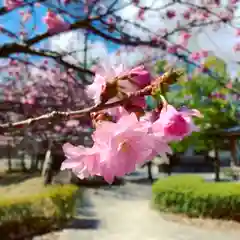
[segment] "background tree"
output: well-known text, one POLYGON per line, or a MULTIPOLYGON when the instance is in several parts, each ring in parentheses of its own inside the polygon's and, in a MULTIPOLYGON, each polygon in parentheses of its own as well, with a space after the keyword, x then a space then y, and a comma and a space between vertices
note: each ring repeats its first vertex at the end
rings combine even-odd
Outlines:
MULTIPOLYGON (((87 107, 90 103, 85 97, 83 91, 85 85, 91 82, 91 77, 94 73, 93 64, 99 65, 97 58, 96 50, 102 49, 102 45, 95 45, 98 40, 107 42, 107 48, 117 52, 120 59, 126 60, 126 54, 144 53, 138 56, 143 63, 161 58, 167 58, 170 53, 173 62, 179 59, 184 62, 192 61, 197 63, 208 56, 207 51, 190 51, 189 41, 206 29, 211 29, 215 31, 223 27, 234 29, 238 36, 239 32, 236 20, 237 1, 232 1, 227 3, 219 1, 200 1, 196 3, 180 0, 163 1, 112 1, 104 0, 48 1, 19 1, 3 1, 0 11, 0 19, 3 23, 0 34, 2 41, 0 47, 0 57, 2 61, 2 88, 4 92, 0 111, 5 112, 13 109, 18 115, 15 121, 30 117, 35 117, 53 110, 67 111, 87 107), (67 34, 72 34, 73 38, 67 38, 67 34), (60 46, 56 47, 56 42, 61 42, 60 46), (67 48, 64 41, 68 41, 67 48), (127 14, 129 10, 132 14, 127 14), (154 22, 154 32, 152 24, 154 22)), ((46 119, 44 123, 31 124, 30 130, 25 128, 18 129, 18 134, 22 136, 37 131, 48 137, 53 135, 55 127, 59 125, 59 119, 54 117, 46 119)), ((5 117, 2 122, 8 122, 14 120, 5 117)), ((239 52, 239 44, 235 44, 234 50, 239 52)), ((6 128, 1 128, 2 133, 6 133, 6 128)), ((234 88, 230 90, 237 92, 234 88)))
MULTIPOLYGON (((226 68, 226 65, 224 61, 214 56, 209 56, 202 64, 200 68, 195 68, 192 72, 187 72, 187 65, 182 66, 185 73, 182 77, 172 88, 167 94, 167 98, 170 103, 181 108, 185 106, 192 108, 199 109, 205 117, 201 119, 195 119, 200 127, 200 131, 192 134, 192 135, 180 142, 172 144, 172 146, 175 150, 175 152, 186 152, 189 148, 194 146, 194 150, 198 152, 208 152, 214 149, 214 144, 218 143, 220 149, 229 149, 229 143, 223 139, 219 143, 219 139, 215 139, 211 133, 216 132, 239 125, 239 108, 237 103, 239 100, 239 96, 231 92, 232 85, 236 85, 237 81, 231 78, 226 68), (213 77, 209 76, 208 71, 212 71, 219 76, 220 81, 213 77)), ((158 72, 167 67, 167 62, 158 62, 155 67, 158 72)))

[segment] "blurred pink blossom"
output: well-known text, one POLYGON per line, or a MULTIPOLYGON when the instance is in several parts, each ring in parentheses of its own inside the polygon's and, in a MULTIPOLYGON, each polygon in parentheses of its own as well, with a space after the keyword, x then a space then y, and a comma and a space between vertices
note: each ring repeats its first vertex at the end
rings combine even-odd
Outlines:
POLYGON ((193 122, 192 117, 194 116, 198 117, 202 117, 201 113, 197 110, 193 109, 190 110, 186 109, 181 111, 177 111, 172 105, 167 104, 162 110, 160 114, 158 119, 153 123, 152 128, 153 133, 154 133, 163 137, 167 142, 174 141, 179 141, 183 139, 184 137, 189 136, 192 132, 197 131, 199 131, 199 129, 193 122))
POLYGON ((49 11, 48 11, 46 15, 46 16, 43 17, 43 22, 46 23, 47 27, 48 27, 48 31, 51 33, 55 33, 63 31, 68 29, 70 25, 66 22, 64 20, 60 15, 53 13, 55 12, 49 11))
MULTIPOLYGON (((148 85, 149 85, 151 81, 151 77, 149 72, 143 66, 139 66, 134 68, 130 70, 125 70, 123 65, 116 67, 104 67, 98 70, 95 76, 93 83, 87 87, 87 93, 90 98, 94 99, 95 103, 98 104, 101 102, 101 97, 103 93, 111 95, 111 93, 105 92, 107 88, 108 83, 112 83, 113 81, 117 81, 117 91, 127 93, 136 91, 143 88, 148 85), (120 78, 124 76, 129 76, 129 78, 123 79, 120 78)), ((135 99, 134 104, 138 106, 142 106, 144 98, 140 97, 140 98, 135 99)), ((110 97, 111 100, 119 100, 118 96, 110 97)))
POLYGON ((92 148, 85 148, 82 146, 74 147, 68 143, 64 145, 63 149, 67 158, 62 165, 62 169, 72 169, 81 179, 89 176, 98 175, 103 176, 108 183, 112 183, 115 176, 120 177, 135 170, 137 164, 143 164, 157 151, 152 147, 155 147, 155 138, 148 132, 148 128, 142 127, 135 114, 131 114, 129 115, 125 115, 119 119, 118 123, 108 122, 102 122, 97 128, 93 135, 94 144, 92 148))
POLYGON ((12 10, 16 8, 21 6, 22 4, 23 6, 24 1, 22 0, 4 0, 4 5, 7 10, 12 10))

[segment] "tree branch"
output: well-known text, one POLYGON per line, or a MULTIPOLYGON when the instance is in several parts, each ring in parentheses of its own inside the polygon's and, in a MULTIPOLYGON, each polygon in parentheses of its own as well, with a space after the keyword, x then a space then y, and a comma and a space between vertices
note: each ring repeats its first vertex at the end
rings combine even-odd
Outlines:
POLYGON ((0 58, 6 58, 15 53, 22 53, 29 54, 37 56, 50 58, 61 64, 62 64, 79 72, 83 72, 93 76, 94 73, 91 71, 87 69, 85 69, 70 63, 62 59, 64 58, 58 53, 51 51, 44 51, 38 50, 31 48, 26 45, 21 44, 17 43, 10 43, 12 44, 7 44, 0 48, 0 58))
POLYGON ((25 44, 29 46, 33 45, 40 42, 41 41, 50 37, 56 36, 65 32, 68 32, 73 30, 84 29, 88 29, 88 26, 89 28, 91 22, 100 18, 98 17, 94 18, 90 18, 78 21, 75 23, 71 24, 69 28, 66 31, 53 34, 52 34, 48 32, 44 33, 45 34, 38 35, 30 39, 25 41, 25 44))
POLYGON ((135 97, 148 95, 151 93, 153 85, 150 85, 141 90, 134 92, 128 94, 120 100, 112 103, 105 104, 101 103, 97 105, 87 108, 79 110, 73 111, 61 112, 63 111, 53 111, 50 113, 45 114, 34 118, 29 118, 25 120, 19 121, 12 123, 8 123, 0 124, 0 133, 3 133, 15 128, 21 128, 25 126, 29 126, 37 122, 43 121, 47 121, 49 123, 56 121, 69 119, 71 117, 76 117, 80 118, 91 113, 91 112, 95 112, 106 109, 115 107, 116 106, 121 105, 128 101, 132 98, 135 97))

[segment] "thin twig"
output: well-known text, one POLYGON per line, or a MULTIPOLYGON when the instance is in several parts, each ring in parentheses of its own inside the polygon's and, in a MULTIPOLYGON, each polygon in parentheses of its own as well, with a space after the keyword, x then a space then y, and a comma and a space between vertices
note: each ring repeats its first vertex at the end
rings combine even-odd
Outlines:
POLYGON ((127 94, 126 96, 121 99, 121 100, 110 103, 104 103, 106 104, 101 103, 97 105, 87 108, 74 111, 53 111, 50 113, 44 114, 37 117, 25 119, 25 120, 9 123, 0 124, 0 133, 3 133, 10 130, 15 128, 19 128, 25 126, 29 126, 37 122, 44 121, 44 120, 49 122, 68 119, 71 117, 78 116, 76 117, 80 118, 92 112, 95 112, 106 109, 115 107, 116 106, 124 104, 125 102, 134 97, 149 95, 152 89, 151 85, 139 91, 127 94))

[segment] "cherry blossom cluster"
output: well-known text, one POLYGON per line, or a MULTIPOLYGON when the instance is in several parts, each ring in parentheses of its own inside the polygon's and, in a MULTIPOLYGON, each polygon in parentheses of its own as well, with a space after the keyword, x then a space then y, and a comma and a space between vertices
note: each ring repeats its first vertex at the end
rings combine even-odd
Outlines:
MULTIPOLYGON (((6 77, 5 81, 0 85, 1 93, 1 100, 10 106, 10 110, 13 109, 20 104, 20 111, 15 110, 19 115, 18 119, 38 116, 46 113, 52 110, 57 110, 66 111, 85 107, 90 103, 82 85, 76 78, 76 74, 71 68, 64 72, 59 65, 53 64, 46 60, 40 63, 37 68, 27 66, 23 63, 11 59, 8 64, 2 67, 1 66, 2 77, 6 77)), ((38 131, 48 130, 59 135, 64 135, 82 131, 86 126, 90 128, 91 124, 88 118, 84 119, 82 117, 81 121, 78 119, 71 119, 66 122, 57 122, 52 125, 40 124, 36 124, 33 129, 29 128, 28 131, 30 134, 31 130, 38 131)))
POLYGON ((103 69, 96 73, 93 83, 87 87, 87 92, 94 100, 97 106, 101 105, 105 105, 106 109, 91 114, 95 126, 95 130, 92 135, 93 143, 93 147, 75 146, 69 143, 64 143, 63 149, 67 158, 63 163, 61 169, 71 169, 80 179, 92 176, 103 176, 108 183, 112 183, 115 177, 120 177, 135 170, 137 165, 141 165, 151 160, 158 155, 164 158, 173 152, 168 144, 174 141, 181 141, 184 137, 188 136, 194 131, 199 131, 198 127, 194 123, 192 117, 203 117, 199 111, 195 109, 186 109, 178 110, 168 103, 160 92, 161 84, 170 84, 177 75, 173 73, 166 73, 159 78, 153 79, 148 71, 142 66, 127 70, 121 66, 107 71, 103 69), (158 107, 150 112, 146 112, 145 105, 145 96, 152 95, 159 103, 158 107), (107 108, 107 106, 112 106, 112 108, 107 108))
MULTIPOLYGON (((235 30, 235 34, 238 38, 240 30, 234 22, 236 17, 236 11, 238 7, 239 0, 233 0, 223 1, 215 0, 185 1, 181 0, 177 1, 167 1, 166 6, 158 7, 158 1, 152 1, 155 3, 150 6, 138 0, 129 1, 129 5, 134 6, 137 10, 136 21, 145 23, 151 13, 155 14, 159 13, 159 21, 164 20, 171 20, 172 21, 171 25, 174 25, 173 30, 167 23, 165 28, 154 29, 154 34, 149 31, 147 31, 152 43, 157 44, 163 49, 170 53, 178 51, 183 47, 186 48, 191 37, 194 36, 195 30, 197 31, 201 28, 210 26, 217 31, 223 24, 228 25, 235 30), (170 44, 167 37, 173 34, 179 34, 179 39, 178 43, 170 44), (180 11, 176 11, 177 7, 180 7, 180 11)), ((66 16, 74 19, 77 17, 71 15, 71 12, 66 11, 62 11, 63 7, 76 6, 81 6, 81 13, 79 16, 85 15, 90 21, 99 15, 99 19, 102 19, 101 23, 107 25, 102 27, 107 29, 110 33, 123 31, 122 38, 131 37, 126 35, 127 28, 134 25, 123 18, 113 11, 109 11, 107 2, 94 0, 77 1, 69 0, 64 0, 52 2, 56 4, 55 9, 49 9, 44 17, 42 17, 42 21, 47 25, 48 32, 51 34, 55 34, 69 30, 71 30, 72 25, 66 16), (101 18, 102 15, 104 19, 101 18)), ((21 8, 21 15, 24 22, 28 21, 32 14, 28 8, 28 4, 21 0, 5 0, 4 3, 5 8, 9 11, 16 9, 21 8), (27 8, 23 12, 22 8, 27 8)), ((122 9, 129 6, 127 4, 122 6, 120 1, 115 3, 120 6, 115 9, 122 9)), ((236 43, 233 47, 235 51, 240 51, 240 43, 236 43)), ((201 57, 199 56, 206 53, 193 53, 193 59, 201 57)), ((45 4, 40 1, 36 1, 34 5, 37 7, 45 4)), ((135 27, 140 29, 141 27, 136 25, 135 27)))
MULTIPOLYGON (((235 0, 224 1, 214 0, 207 0, 191 1, 187 0, 167 1, 166 6, 160 7, 154 4, 150 5, 140 0, 116 1, 114 6, 107 1, 90 0, 78 1, 69 0, 53 1, 49 4, 44 1, 4 0, 4 9, 0 9, 2 15, 8 12, 15 11, 20 13, 22 26, 21 32, 14 33, 4 25, 0 27, 1 33, 12 38, 21 40, 20 44, 12 45, 7 42, 2 46, 1 57, 7 58, 16 53, 32 54, 59 62, 69 68, 70 64, 63 61, 64 57, 60 54, 36 47, 45 40, 66 31, 74 31, 80 29, 120 45, 125 45, 134 49, 139 46, 145 46, 145 56, 152 49, 162 50, 168 54, 176 56, 181 55, 188 56, 188 60, 200 63, 201 72, 208 72, 204 65, 201 65, 202 60, 208 56, 208 51, 204 50, 192 52, 188 50, 189 42, 199 30, 205 27, 210 27, 217 31, 223 25, 227 25, 234 29, 237 38, 240 34, 238 26, 234 24, 239 1, 235 0), (124 8, 126 2, 133 6, 136 11, 135 22, 126 18, 118 11, 124 8), (167 23, 151 31, 146 22, 152 14, 157 15, 159 23, 162 21, 167 23), (39 21, 34 18, 39 16, 47 28, 47 32, 38 32, 38 26, 34 25, 31 34, 27 25, 32 18, 33 24, 39 21), (35 14, 34 9, 43 5, 47 10, 44 16, 35 14), (169 40, 171 35, 178 35, 177 41, 173 43, 169 40), (170 19, 172 24, 167 24, 170 19), (18 38, 19 34, 24 38, 18 38)), ((141 66, 128 70, 121 67, 97 70, 93 83, 86 90, 87 95, 95 102, 96 106, 104 110, 91 113, 92 121, 96 129, 92 136, 94 143, 91 148, 80 146, 76 147, 68 143, 63 146, 67 158, 61 169, 70 168, 81 178, 96 175, 102 175, 110 184, 116 176, 121 176, 134 170, 137 164, 141 165, 158 155, 164 157, 171 152, 170 143, 174 141, 179 141, 198 129, 193 122, 192 117, 202 117, 198 110, 177 110, 164 99, 161 86, 165 83, 170 84, 169 79, 174 78, 172 74, 165 74, 159 78, 153 79, 145 68, 141 66), (146 95, 151 95, 159 103, 157 108, 147 113, 145 99, 146 95)), ((52 103, 63 107, 65 111, 81 105, 83 97, 82 88, 69 76, 71 71, 64 72, 54 67, 52 69, 46 59, 41 67, 45 74, 41 73, 33 77, 33 82, 29 76, 27 83, 22 84, 21 77, 22 71, 17 62, 12 61, 8 77, 16 79, 4 88, 4 96, 6 101, 15 101, 34 106, 35 110, 40 110, 37 106, 52 103)), ((66 126, 73 126, 77 128, 81 125, 78 120, 67 122, 66 126)), ((57 124, 54 128, 56 132, 65 132, 63 124, 57 124)), ((223 96, 213 93, 210 98, 223 98, 223 96)), ((236 43, 233 50, 240 51, 240 43, 236 43)), ((42 114, 42 110, 50 110, 42 107, 40 112, 35 112, 36 115, 42 114)), ((72 54, 64 52, 64 56, 72 54)))

